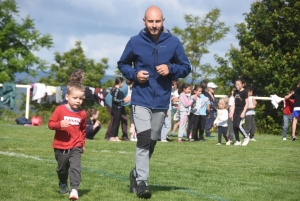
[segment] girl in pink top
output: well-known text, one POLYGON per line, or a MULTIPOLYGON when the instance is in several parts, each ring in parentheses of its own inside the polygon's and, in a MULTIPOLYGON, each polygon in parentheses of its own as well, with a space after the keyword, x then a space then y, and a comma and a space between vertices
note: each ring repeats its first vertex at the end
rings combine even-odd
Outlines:
POLYGON ((179 94, 180 92, 179 103, 180 122, 178 134, 178 142, 182 142, 183 133, 184 133, 186 127, 187 121, 187 116, 189 115, 191 106, 195 101, 193 96, 190 100, 191 91, 191 87, 190 84, 185 83, 185 85, 184 83, 181 90, 180 88, 179 94))

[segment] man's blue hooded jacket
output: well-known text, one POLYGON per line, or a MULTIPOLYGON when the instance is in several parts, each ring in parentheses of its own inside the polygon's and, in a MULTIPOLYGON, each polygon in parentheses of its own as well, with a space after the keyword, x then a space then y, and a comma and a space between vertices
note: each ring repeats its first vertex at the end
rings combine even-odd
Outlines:
POLYGON ((156 43, 152 40, 150 35, 145 28, 138 33, 140 34, 131 38, 127 44, 123 53, 118 63, 118 67, 127 80, 135 81, 132 89, 131 104, 142 106, 152 109, 164 110, 168 110, 169 106, 172 84, 172 80, 176 80, 179 78, 184 78, 190 73, 191 69, 190 64, 187 58, 182 45, 178 38, 174 37, 167 29, 163 29, 156 43), (139 83, 136 78, 136 74, 141 70, 145 70, 149 72, 149 77, 147 82, 143 83, 139 83), (155 67, 162 64, 167 64, 169 68, 169 74, 166 76, 159 75, 155 67))

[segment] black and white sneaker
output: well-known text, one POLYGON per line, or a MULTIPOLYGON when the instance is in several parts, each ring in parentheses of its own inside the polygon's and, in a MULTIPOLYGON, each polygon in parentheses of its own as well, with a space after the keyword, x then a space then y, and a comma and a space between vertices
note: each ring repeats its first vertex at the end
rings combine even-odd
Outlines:
POLYGON ((137 193, 137 186, 136 177, 134 176, 134 172, 132 171, 134 171, 133 169, 130 173, 130 192, 133 193, 137 193))
POLYGON ((293 135, 291 140, 294 141, 296 140, 296 137, 294 136, 293 135))
POLYGON ((151 198, 151 193, 146 182, 145 181, 141 181, 137 186, 137 196, 140 198, 148 199, 151 198))

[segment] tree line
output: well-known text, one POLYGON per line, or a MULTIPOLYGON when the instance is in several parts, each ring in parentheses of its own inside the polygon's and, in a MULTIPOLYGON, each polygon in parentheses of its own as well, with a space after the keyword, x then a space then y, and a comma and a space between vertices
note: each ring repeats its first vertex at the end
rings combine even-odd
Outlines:
MULTIPOLYGON (((192 84, 197 84, 197 80, 209 79, 221 86, 218 90, 218 94, 229 94, 235 80, 240 77, 244 78, 248 84, 254 88, 254 95, 265 96, 276 94, 282 97, 291 89, 296 88, 296 83, 300 78, 299 73, 300 65, 300 2, 296 0, 262 0, 253 2, 248 13, 244 14, 244 22, 234 25, 237 30, 236 38, 239 42, 239 47, 230 46, 224 58, 214 54, 217 66, 201 62, 203 56, 209 52, 209 46, 223 39, 229 31, 229 27, 223 22, 219 21, 221 12, 217 7, 203 16, 183 15, 186 23, 186 28, 174 27, 171 32, 181 40, 192 67, 192 72, 190 76, 192 84)), ((28 16, 19 23, 16 18, 19 11, 15 0, 1 0, 0 6, 0 83, 15 80, 14 74, 24 72, 34 77, 40 71, 48 72, 48 76, 39 80, 45 84, 58 86, 66 83, 70 74, 76 69, 81 68, 86 72, 84 84, 88 86, 108 86, 112 84, 111 80, 106 83, 99 83, 108 68, 108 58, 103 58, 99 61, 87 58, 81 46, 81 42, 77 41, 72 49, 64 53, 56 52, 54 56, 55 62, 50 65, 44 60, 33 54, 43 48, 50 48, 54 46, 51 34, 42 34, 35 28, 33 19, 28 16)), ((275 133, 280 134, 282 122, 282 104, 277 110, 268 102, 259 102, 257 109, 258 131, 265 133, 275 133)), ((32 105, 33 109, 37 111, 49 110, 51 106, 41 105, 32 105)), ((30 81, 22 80, 23 85, 30 81)))

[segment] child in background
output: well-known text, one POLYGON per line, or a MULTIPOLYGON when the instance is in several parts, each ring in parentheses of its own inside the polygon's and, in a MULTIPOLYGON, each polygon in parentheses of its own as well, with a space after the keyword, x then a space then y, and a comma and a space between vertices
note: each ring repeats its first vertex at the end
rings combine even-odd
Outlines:
POLYGON ((296 139, 296 128, 298 120, 300 117, 300 79, 297 83, 297 87, 293 94, 294 98, 294 107, 292 116, 293 116, 292 133, 292 141, 295 141, 296 139))
POLYGON ((248 94, 247 90, 244 89, 245 85, 245 83, 244 79, 240 78, 238 78, 235 83, 236 87, 236 89, 234 92, 235 101, 230 113, 229 118, 233 118, 233 128, 236 140, 237 141, 233 144, 236 146, 241 146, 239 145, 246 146, 250 142, 249 138, 242 126, 242 122, 245 116, 246 111, 248 107, 248 94), (244 141, 242 145, 239 137, 239 132, 241 132, 244 137, 244 141))
POLYGON ((180 120, 178 136, 178 142, 182 142, 182 138, 185 130, 186 129, 187 117, 189 115, 190 111, 190 107, 195 101, 192 97, 191 101, 190 98, 188 96, 191 92, 191 88, 190 84, 185 83, 184 85, 183 83, 182 89, 178 92, 182 92, 180 93, 179 102, 180 120))
POLYGON ((182 88, 183 83, 181 82, 174 82, 173 80, 174 90, 172 87, 172 94, 171 92, 172 100, 172 105, 173 111, 172 109, 173 115, 173 121, 175 121, 175 123, 174 123, 171 135, 173 138, 175 135, 175 133, 177 129, 178 128, 180 123, 179 118, 179 96, 178 89, 182 88))
MULTIPOLYGON (((200 108, 198 112, 199 112, 199 119, 198 123, 199 137, 200 142, 204 142, 204 131, 206 123, 207 116, 210 114, 210 102, 209 97, 205 96, 204 94, 204 89, 202 86, 202 91, 203 93, 200 94, 201 102, 204 103, 201 108, 200 108)), ((198 134, 197 132, 194 140, 198 140, 198 134)))
POLYGON ((203 103, 201 98, 200 97, 201 92, 202 94, 202 89, 200 85, 196 85, 193 90, 193 91, 192 95, 194 100, 196 100, 194 104, 192 106, 189 118, 188 126, 187 131, 188 135, 189 133, 193 133, 192 134, 190 141, 193 142, 194 142, 197 134, 198 128, 199 116, 199 112, 200 108, 205 104, 204 100, 203 103))
POLYGON ((88 139, 93 140, 95 135, 96 135, 101 128, 101 125, 99 119, 98 121, 99 111, 96 109, 89 109, 87 112, 86 130, 86 139, 88 139))
POLYGON ((218 143, 215 145, 221 145, 222 136, 222 134, 226 141, 226 145, 230 145, 230 141, 228 139, 226 133, 227 135, 228 123, 227 125, 228 117, 228 99, 226 96, 225 98, 221 98, 218 103, 217 116, 213 124, 215 125, 213 126, 218 128, 218 143))
MULTIPOLYGON (((231 144, 231 141, 232 143, 234 138, 233 123, 232 118, 228 118, 228 138, 231 144)), ((229 113, 232 112, 233 114, 233 111, 230 111, 230 110, 234 104, 234 99, 235 101, 234 95, 233 95, 235 90, 237 89, 233 88, 231 91, 231 96, 230 96, 228 104, 229 108, 229 113)))
POLYGON ((122 94, 120 90, 124 83, 124 79, 121 77, 117 77, 115 80, 115 85, 111 92, 112 96, 112 111, 113 121, 111 133, 110 141, 121 141, 118 137, 118 133, 121 117, 122 102, 123 103, 129 102, 130 98, 126 97, 123 100, 122 98, 122 94))
POLYGON ((245 114, 245 122, 244 129, 247 134, 250 133, 250 140, 252 141, 256 141, 254 138, 254 134, 256 130, 255 115, 255 110, 257 103, 257 102, 253 97, 253 88, 249 86, 248 88, 247 86, 248 96, 248 106, 247 110, 245 114))
POLYGON ((80 82, 70 81, 67 86, 67 92, 65 97, 67 102, 66 104, 59 105, 55 110, 48 122, 48 126, 50 130, 55 130, 55 134, 53 144, 55 158, 57 162, 57 166, 56 170, 58 175, 60 192, 61 194, 65 194, 69 193, 68 184, 67 185, 68 175, 70 178, 70 185, 72 190, 69 196, 70 200, 78 200, 78 188, 80 184, 81 178, 81 155, 85 149, 86 123, 86 112, 80 109, 80 105, 82 104, 84 97, 85 92, 85 88, 80 82))
POLYGON ((286 139, 287 134, 288 128, 289 121, 291 125, 293 121, 293 117, 292 115, 294 107, 294 103, 293 94, 294 90, 290 90, 288 94, 284 97, 284 100, 283 119, 284 124, 282 128, 282 134, 283 140, 287 140, 286 139))

